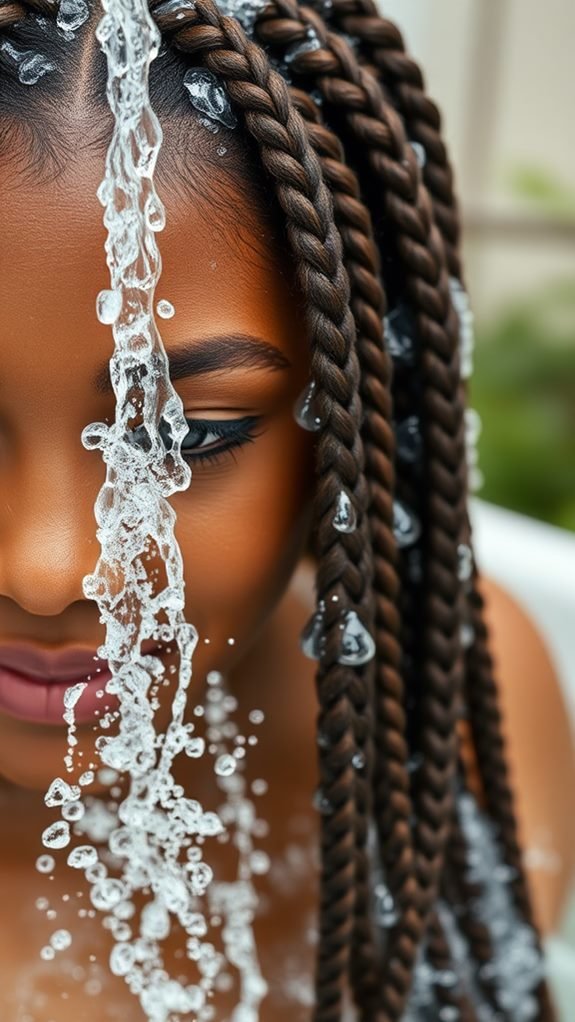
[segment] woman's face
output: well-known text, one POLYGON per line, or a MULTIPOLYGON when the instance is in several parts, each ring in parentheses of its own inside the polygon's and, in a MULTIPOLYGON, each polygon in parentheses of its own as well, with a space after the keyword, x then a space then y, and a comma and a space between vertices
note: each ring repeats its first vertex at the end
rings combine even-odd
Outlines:
MULTIPOLYGON (((164 267, 155 300, 168 299, 176 309, 172 319, 158 321, 168 357, 187 351, 190 371, 173 382, 188 418, 198 423, 183 445, 196 443, 190 488, 169 498, 177 515, 175 534, 183 557, 187 619, 200 634, 193 665, 197 688, 211 669, 226 671, 241 660, 285 588, 303 546, 309 525, 313 452, 311 436, 294 423, 293 404, 308 379, 307 345, 302 315, 289 291, 288 278, 264 227, 238 227, 249 220, 241 196, 234 195, 229 225, 222 222, 210 208, 191 197, 184 203, 157 184, 167 211, 167 228, 158 237, 164 267)), ((101 453, 84 449, 79 435, 88 423, 115 419, 115 394, 101 386, 113 348, 112 331, 95 317, 97 292, 110 286, 104 251, 103 211, 95 195, 102 173, 101 160, 79 164, 56 183, 42 184, 0 171, 3 204, 0 291, 1 355, 0 390, 0 664, 3 644, 24 642, 40 649, 82 647, 95 652, 106 636, 97 604, 83 597, 82 578, 94 570, 99 553, 93 507, 106 473, 101 453)), ((0 774, 19 784, 41 788, 64 769, 65 727, 18 719, 0 706, 0 774)))

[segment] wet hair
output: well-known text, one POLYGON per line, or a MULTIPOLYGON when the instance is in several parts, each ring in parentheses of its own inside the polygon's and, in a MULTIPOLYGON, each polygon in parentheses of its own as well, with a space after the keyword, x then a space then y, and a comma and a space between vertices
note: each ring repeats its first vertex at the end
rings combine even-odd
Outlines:
MULTIPOLYGON (((189 138, 194 138, 194 158, 217 163, 221 175, 249 192, 263 209, 271 186, 275 198, 266 215, 280 225, 308 319, 317 432, 314 543, 322 634, 317 675, 321 872, 314 1020, 338 1022, 349 990, 362 1020, 394 1022, 406 1017, 419 969, 427 965, 437 1010, 408 1017, 480 1021, 479 1003, 494 1010, 493 1018, 554 1019, 546 982, 538 982, 531 1014, 515 1015, 489 969, 498 935, 478 908, 485 893, 470 867, 469 797, 476 799, 507 871, 508 915, 538 938, 522 861, 502 722, 468 514, 468 468, 465 435, 466 384, 461 371, 461 327, 453 287, 463 286, 457 205, 437 107, 426 95, 421 70, 406 53, 400 32, 367 0, 323 0, 320 9, 282 0, 260 6, 250 0, 230 18, 211 0, 181 4, 151 0, 150 8, 162 33, 165 50, 150 68, 150 92, 157 114, 178 127, 162 159, 178 161, 185 181, 189 138), (205 67, 222 82, 240 124, 215 136, 198 128, 184 90, 175 84, 189 67, 205 67), (353 611, 375 639, 376 655, 366 664, 341 663, 341 623, 353 611), (351 500, 358 525, 351 532, 333 529, 333 515, 342 491, 351 500), (383 882, 393 900, 394 916, 383 929, 374 910, 373 891, 383 882), (474 970, 467 978, 457 967, 462 947, 474 970), (215 160, 214 147, 224 138, 228 160, 215 160)), ((58 8, 51 0, 0 2, 1 36, 70 68, 68 77, 45 74, 34 90, 21 84, 1 52, 0 158, 23 158, 22 139, 40 160, 57 162, 67 129, 57 104, 79 67, 69 44, 42 23, 58 8), (60 126, 56 142, 47 124, 60 126)), ((89 96, 106 119, 104 57, 95 51, 89 96)), ((103 147, 109 128, 92 117, 92 144, 103 147)))

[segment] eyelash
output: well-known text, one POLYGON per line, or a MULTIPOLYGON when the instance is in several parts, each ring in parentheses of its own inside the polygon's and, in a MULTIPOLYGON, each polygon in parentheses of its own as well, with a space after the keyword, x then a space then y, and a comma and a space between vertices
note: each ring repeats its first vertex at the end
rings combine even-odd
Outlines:
POLYGON ((184 446, 187 436, 182 440, 181 451, 182 455, 186 460, 198 463, 205 462, 215 463, 232 451, 254 441, 260 433, 256 431, 260 421, 259 417, 250 416, 239 419, 217 420, 185 419, 190 425, 190 432, 195 432, 197 437, 195 446, 188 449, 184 446), (204 442, 209 435, 214 437, 209 446, 202 450, 198 445, 204 442), (226 441, 221 445, 217 445, 216 440, 226 441))

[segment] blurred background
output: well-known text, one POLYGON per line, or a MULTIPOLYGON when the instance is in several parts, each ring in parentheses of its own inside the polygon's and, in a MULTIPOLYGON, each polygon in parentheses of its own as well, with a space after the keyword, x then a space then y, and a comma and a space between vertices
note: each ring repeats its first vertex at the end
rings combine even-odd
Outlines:
POLYGON ((451 151, 463 216, 467 278, 476 317, 478 345, 470 400, 484 421, 479 450, 485 481, 479 495, 485 500, 575 531, 575 170, 575 80, 572 57, 575 34, 575 4, 568 0, 431 0, 380 0, 380 10, 402 28, 408 47, 425 71, 429 93, 443 112, 444 132, 451 151))
MULTIPOLYGON (((408 48, 425 72, 428 94, 438 103, 455 172, 462 215, 467 284, 476 318, 476 347, 469 402, 480 414, 479 466, 485 480, 471 506, 476 552, 481 569, 506 587, 530 614, 543 635, 556 666, 575 734, 575 283, 575 74, 574 70, 575 2, 566 0, 426 0, 379 0, 380 11, 402 29, 408 48)), ((575 888, 559 930, 547 942, 548 968, 562 1022, 575 1019, 575 888)))

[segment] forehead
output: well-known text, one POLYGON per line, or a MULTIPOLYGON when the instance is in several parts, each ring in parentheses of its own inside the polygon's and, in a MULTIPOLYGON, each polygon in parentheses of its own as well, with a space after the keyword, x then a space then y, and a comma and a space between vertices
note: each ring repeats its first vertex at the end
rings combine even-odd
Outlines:
MULTIPOLYGON (((99 323, 94 312, 98 291, 111 286, 104 248, 106 233, 102 220, 103 210, 95 195, 103 173, 100 161, 89 161, 57 182, 36 186, 33 181, 4 189, 2 236, 0 240, 0 327, 2 339, 2 367, 0 371, 0 395, 5 386, 26 391, 47 386, 64 386, 73 370, 80 388, 90 386, 94 368, 111 355, 113 344, 111 329, 99 323)), ((209 181, 201 180, 202 199, 191 194, 184 201, 171 189, 156 184, 167 213, 166 229, 156 235, 162 257, 162 271, 155 299, 168 299, 177 310, 172 320, 158 321, 166 349, 185 339, 208 334, 248 332, 263 337, 279 347, 292 362, 302 358, 302 309, 294 296, 292 275, 285 254, 276 249, 268 226, 257 217, 234 187, 214 183, 213 204, 209 200, 209 181)))

